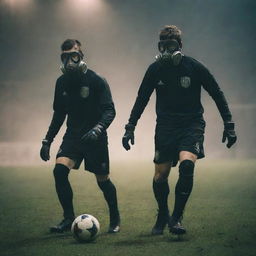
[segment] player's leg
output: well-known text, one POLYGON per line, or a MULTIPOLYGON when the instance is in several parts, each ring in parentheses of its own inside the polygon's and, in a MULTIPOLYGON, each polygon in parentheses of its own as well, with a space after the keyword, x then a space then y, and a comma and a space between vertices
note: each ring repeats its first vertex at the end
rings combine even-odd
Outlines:
POLYGON ((109 176, 109 165, 108 140, 107 136, 103 136, 101 139, 93 143, 88 147, 85 150, 86 165, 86 169, 94 173, 96 177, 98 185, 101 190, 108 205, 109 209, 110 223, 108 233, 116 233, 120 231, 120 217, 118 207, 116 187, 112 182, 109 176))
POLYGON ((158 214, 156 222, 153 228, 151 233, 154 235, 159 235, 163 234, 164 229, 167 224, 169 216, 168 201, 169 189, 168 178, 171 168, 172 164, 171 162, 167 162, 165 163, 158 163, 160 164, 155 163, 155 172, 153 180, 153 189, 154 195, 158 205, 158 214))
POLYGON ((181 151, 179 154, 179 159, 180 163, 179 168, 179 177, 176 185, 175 192, 175 200, 174 209, 171 217, 169 223, 170 232, 174 233, 175 234, 182 234, 186 233, 186 232, 185 228, 181 225, 180 221, 182 217, 184 209, 192 190, 193 185, 193 181, 194 167, 197 157, 197 155, 187 151, 181 151))
POLYGON ((102 190, 104 197, 107 203, 109 208, 110 222, 108 233, 116 233, 120 231, 120 216, 118 208, 117 195, 116 188, 115 186, 110 179, 109 175, 103 175, 95 174, 99 188, 102 190))
POLYGON ((50 230, 52 232, 56 232, 60 233, 69 230, 74 219, 73 198, 73 194, 71 186, 69 182, 68 177, 70 170, 74 167, 75 163, 73 160, 67 157, 57 157, 55 167, 53 171, 55 182, 55 186, 59 201, 63 209, 63 212, 64 218, 60 223, 56 225, 51 227, 50 230))

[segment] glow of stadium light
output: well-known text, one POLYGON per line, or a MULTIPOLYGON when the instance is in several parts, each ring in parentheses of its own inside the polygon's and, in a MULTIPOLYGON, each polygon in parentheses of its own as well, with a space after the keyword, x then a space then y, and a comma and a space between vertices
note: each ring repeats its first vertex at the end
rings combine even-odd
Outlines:
POLYGON ((72 16, 75 15, 74 18, 91 17, 95 15, 96 19, 97 19, 98 15, 100 15, 108 9, 108 5, 105 0, 62 0, 64 1, 59 1, 59 4, 61 12, 67 8, 72 16))
POLYGON ((102 6, 103 0, 66 0, 68 4, 69 4, 74 7, 79 7, 83 8, 85 7, 89 8, 94 7, 99 7, 101 4, 102 6))
POLYGON ((3 0, 3 3, 10 7, 11 8, 20 8, 18 7, 22 8, 26 7, 34 2, 32 1, 34 0, 3 0))

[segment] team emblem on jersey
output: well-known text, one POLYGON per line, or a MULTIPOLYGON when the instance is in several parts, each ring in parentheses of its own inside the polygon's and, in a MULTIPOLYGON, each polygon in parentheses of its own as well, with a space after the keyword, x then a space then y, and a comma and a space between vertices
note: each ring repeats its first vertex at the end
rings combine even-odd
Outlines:
POLYGON ((191 84, 191 80, 190 77, 186 76, 182 77, 180 79, 181 86, 184 88, 189 88, 191 84))
POLYGON ((82 98, 87 98, 89 95, 89 87, 84 87, 86 86, 82 87, 81 86, 80 94, 82 98))

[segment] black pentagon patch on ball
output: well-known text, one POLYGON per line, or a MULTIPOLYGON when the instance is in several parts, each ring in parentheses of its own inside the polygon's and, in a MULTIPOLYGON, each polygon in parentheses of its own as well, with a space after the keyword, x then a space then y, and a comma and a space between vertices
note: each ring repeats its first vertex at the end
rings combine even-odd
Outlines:
POLYGON ((78 226, 78 223, 75 223, 74 228, 74 232, 73 233, 76 239, 80 240, 79 235, 81 232, 82 234, 82 228, 81 230, 78 226))
POLYGON ((91 238, 92 238, 97 234, 98 230, 96 225, 94 221, 92 220, 93 225, 92 228, 87 229, 90 233, 91 234, 91 238))
POLYGON ((81 219, 85 219, 90 217, 87 215, 83 215, 82 214, 81 219))

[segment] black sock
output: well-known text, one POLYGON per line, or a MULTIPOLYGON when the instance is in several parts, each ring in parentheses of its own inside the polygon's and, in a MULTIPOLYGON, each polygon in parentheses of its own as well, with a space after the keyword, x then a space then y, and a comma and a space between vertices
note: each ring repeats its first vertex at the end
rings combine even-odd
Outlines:
POLYGON ((64 218, 74 219, 73 198, 73 194, 72 189, 69 182, 68 177, 70 171, 69 168, 62 164, 56 164, 54 169, 53 172, 55 180, 55 185, 57 194, 62 207, 64 212, 64 218))
POLYGON ((157 183, 154 179, 153 182, 153 189, 155 197, 156 200, 158 204, 160 214, 161 213, 165 213, 169 211, 168 208, 168 202, 169 188, 168 181, 166 180, 158 182, 157 183))
POLYGON ((191 193, 193 185, 193 181, 194 163, 189 160, 185 160, 180 163, 179 170, 179 178, 176 185, 175 192, 175 201, 174 210, 172 216, 176 218, 178 220, 182 215, 187 201, 191 193))
POLYGON ((110 219, 114 218, 119 217, 119 214, 117 200, 117 196, 116 189, 114 185, 109 178, 108 180, 101 182, 97 181, 98 185, 102 191, 104 195, 104 197, 107 202, 109 209, 110 215, 110 219))

